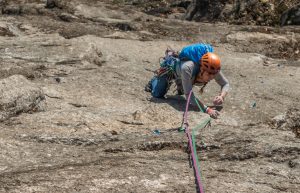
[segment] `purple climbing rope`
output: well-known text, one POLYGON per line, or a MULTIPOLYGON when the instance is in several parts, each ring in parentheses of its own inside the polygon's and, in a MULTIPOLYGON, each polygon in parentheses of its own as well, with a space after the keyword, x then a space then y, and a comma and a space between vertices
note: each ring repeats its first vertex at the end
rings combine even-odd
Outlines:
POLYGON ((196 150, 197 149, 193 149, 192 137, 191 136, 189 129, 187 120, 188 114, 188 108, 189 106, 192 93, 192 90, 191 90, 188 97, 185 111, 184 115, 183 126, 185 130, 185 132, 188 138, 189 147, 191 152, 192 162, 193 160, 193 166, 195 173, 197 185, 200 191, 200 193, 204 193, 204 189, 202 184, 201 181, 199 168, 197 166, 197 160, 195 156, 196 150))

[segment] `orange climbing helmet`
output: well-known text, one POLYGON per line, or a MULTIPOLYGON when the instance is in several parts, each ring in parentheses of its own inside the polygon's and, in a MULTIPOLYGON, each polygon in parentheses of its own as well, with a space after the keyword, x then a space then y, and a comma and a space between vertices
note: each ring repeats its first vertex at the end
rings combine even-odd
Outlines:
POLYGON ((200 70, 202 71, 206 71, 210 73, 215 74, 219 72, 221 68, 221 62, 219 56, 213 53, 209 52, 202 56, 201 61, 200 59, 201 66, 200 70))

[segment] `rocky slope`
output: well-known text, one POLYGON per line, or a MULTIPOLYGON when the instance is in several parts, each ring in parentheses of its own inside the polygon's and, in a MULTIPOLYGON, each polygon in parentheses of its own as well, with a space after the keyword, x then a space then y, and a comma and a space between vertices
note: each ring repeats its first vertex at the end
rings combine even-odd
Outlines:
MULTIPOLYGON (((46 1, 19 1, 6 1, 0 21, 1 56, 0 71, 1 76, 0 119, 0 192, 196 192, 193 173, 189 165, 186 149, 187 141, 185 134, 177 131, 181 123, 185 100, 170 90, 166 99, 152 99, 149 93, 144 92, 144 86, 153 75, 151 71, 158 67, 158 61, 168 46, 178 50, 189 43, 198 42, 207 42, 213 44, 222 60, 224 73, 230 81, 232 89, 225 102, 220 119, 214 120, 211 127, 200 130, 197 135, 197 149, 200 159, 205 192, 219 192, 276 193, 280 192, 297 193, 300 187, 299 96, 300 73, 299 68, 299 26, 277 28, 242 25, 238 26, 221 23, 197 23, 158 17, 133 9, 132 5, 121 5, 114 2, 80 0, 70 1, 59 1, 51 8, 45 8, 46 1)), ((219 89, 215 82, 210 82, 203 96, 198 93, 199 88, 195 88, 195 92, 206 104, 210 104, 213 97, 218 93, 219 89)), ((193 109, 190 114, 189 122, 192 127, 208 116, 193 109)))
POLYGON ((114 4, 133 5, 138 9, 148 14, 169 18, 174 18, 208 22, 215 22, 219 21, 228 22, 232 24, 249 25, 275 26, 282 25, 299 25, 299 14, 300 12, 298 0, 240 0, 182 0, 158 0, 154 1, 138 0, 105 0, 114 4))

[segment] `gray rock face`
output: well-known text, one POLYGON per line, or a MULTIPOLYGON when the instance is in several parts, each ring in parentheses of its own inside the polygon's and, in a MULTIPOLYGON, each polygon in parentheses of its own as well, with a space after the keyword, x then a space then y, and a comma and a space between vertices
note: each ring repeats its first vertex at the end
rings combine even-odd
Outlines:
POLYGON ((295 136, 298 138, 300 138, 300 113, 299 109, 295 108, 291 108, 284 114, 276 116, 271 120, 271 124, 274 129, 276 129, 290 131, 294 132, 295 136))
POLYGON ((7 25, 1 25, 0 23, 0 36, 14 36, 13 32, 11 31, 7 25))
MULTIPOLYGON (((165 99, 155 99, 143 89, 159 65, 159 59, 168 47, 178 50, 192 42, 204 42, 212 44, 222 61, 222 69, 232 87, 224 102, 220 118, 211 122, 211 126, 195 131, 196 148, 199 156, 205 192, 213 193, 232 192, 260 193, 299 192, 300 154, 299 140, 294 133, 299 127, 299 111, 287 112, 290 106, 299 109, 300 94, 299 85, 300 79, 299 56, 299 29, 294 26, 279 28, 252 26, 239 26, 222 23, 199 23, 151 16, 128 4, 130 1, 105 0, 101 1, 89 0, 63 0, 54 2, 65 3, 66 7, 49 9, 45 7, 46 0, 10 0, 10 6, 22 6, 21 15, 5 14, 0 17, 0 115, 0 159, 0 192, 20 192, 24 193, 39 192, 47 193, 60 192, 123 192, 174 192, 191 193, 196 192, 194 174, 190 167, 187 152, 187 138, 184 132, 177 132, 181 124, 186 101, 183 97, 175 95, 176 88, 171 87, 165 99), (277 115, 287 115, 274 118, 276 129, 267 124, 270 119, 277 115), (267 56, 277 51, 286 55, 272 58, 267 56), (119 6, 118 2, 128 3, 119 6), (294 49, 289 51, 287 45, 294 49)), ((211 105, 214 98, 220 91, 220 86, 211 80, 202 96, 199 92, 200 88, 194 87, 195 94, 207 105, 211 105)), ((209 117, 192 107, 187 115, 191 130, 209 117)), ((156 4, 167 1, 132 0, 131 2, 142 2, 156 4)))
POLYGON ((29 81, 24 77, 20 75, 13 75, 13 76, 0 80, 0 121, 5 120, 13 116, 15 116, 23 112, 37 111, 42 110, 43 107, 41 106, 45 98, 42 90, 29 81))
POLYGON ((291 129, 295 134, 297 138, 300 138, 300 110, 296 108, 291 108, 293 109, 289 109, 289 111, 287 113, 287 127, 291 129))
POLYGON ((285 126, 283 125, 286 124, 286 115, 284 114, 280 114, 282 115, 278 115, 274 117, 271 121, 272 126, 276 129, 278 129, 285 126))

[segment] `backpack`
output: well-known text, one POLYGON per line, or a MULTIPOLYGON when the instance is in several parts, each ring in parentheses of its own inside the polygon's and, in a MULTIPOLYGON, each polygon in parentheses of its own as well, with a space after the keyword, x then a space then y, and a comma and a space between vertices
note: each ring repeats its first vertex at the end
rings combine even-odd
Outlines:
POLYGON ((212 52, 214 51, 213 47, 209 44, 199 43, 196 44, 188 45, 181 50, 178 56, 179 59, 183 61, 190 60, 194 62, 196 64, 194 69, 192 73, 193 76, 196 76, 200 71, 200 60, 202 56, 208 52, 212 52))
POLYGON ((171 85, 173 80, 177 77, 176 70, 176 66, 181 64, 180 63, 180 59, 178 57, 178 52, 177 52, 172 49, 168 47, 166 51, 165 52, 165 56, 159 59, 160 67, 159 69, 155 71, 155 75, 149 82, 146 86, 145 89, 146 91, 151 92, 151 95, 156 98, 163 98, 169 89, 171 85))
MULTIPOLYGON (((164 57, 159 59, 160 67, 158 70, 158 75, 169 74, 169 76, 176 76, 176 66, 179 65, 180 65, 180 60, 178 56, 178 52, 175 51, 169 47, 168 47, 166 51, 165 50, 165 55, 164 57)), ((175 77, 171 77, 169 78, 173 78, 175 77)))

